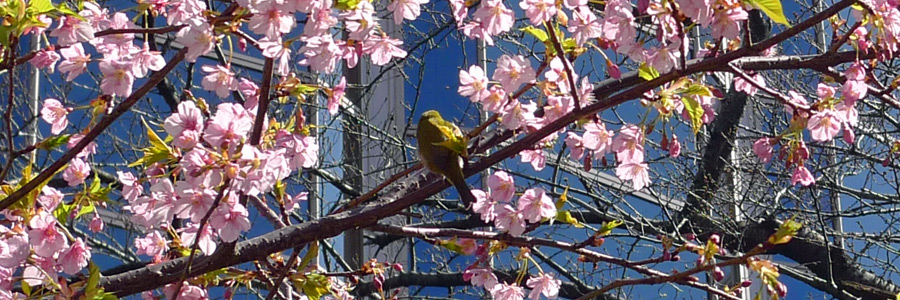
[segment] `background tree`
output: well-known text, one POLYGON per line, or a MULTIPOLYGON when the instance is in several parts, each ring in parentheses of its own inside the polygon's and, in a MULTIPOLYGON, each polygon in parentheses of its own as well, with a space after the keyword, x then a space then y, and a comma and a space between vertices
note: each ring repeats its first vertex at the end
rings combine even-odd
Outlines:
POLYGON ((49 2, 0 2, 4 109, 1 153, 0 298, 52 295, 76 299, 134 295, 174 298, 232 297, 239 292, 265 297, 424 297, 428 295, 490 294, 495 298, 589 298, 686 297, 689 293, 729 299, 759 292, 774 299, 788 292, 782 274, 799 281, 791 290, 815 289, 838 299, 896 299, 896 165, 896 88, 892 57, 897 48, 897 3, 889 2, 779 3, 775 1, 481 1, 232 1, 49 2), (467 129, 470 155, 464 169, 478 201, 470 208, 438 195, 450 185, 439 176, 419 171, 412 133, 419 113, 435 107, 467 129), (339 255, 334 246, 338 236, 356 236, 376 250, 368 257, 339 255), (723 281, 729 266, 746 266, 754 276, 723 281), (403 102, 390 102, 400 88, 408 93, 403 102), (390 252, 397 244, 405 244, 409 252, 390 252))

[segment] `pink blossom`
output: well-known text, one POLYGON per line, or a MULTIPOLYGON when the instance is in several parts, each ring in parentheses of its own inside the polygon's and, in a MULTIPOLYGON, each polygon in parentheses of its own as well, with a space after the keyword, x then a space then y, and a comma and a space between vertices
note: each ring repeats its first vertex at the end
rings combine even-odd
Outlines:
POLYGON ((370 35, 363 43, 363 52, 370 55, 373 64, 380 66, 387 65, 393 57, 402 58, 406 57, 407 52, 398 47, 404 44, 402 41, 389 37, 386 35, 370 35))
POLYGON ((123 208, 133 213, 132 221, 140 225, 147 227, 158 227, 171 221, 175 217, 174 204, 176 201, 176 195, 172 184, 169 178, 164 178, 159 180, 150 187, 150 196, 142 196, 123 208))
POLYGON ((533 290, 529 294, 529 299, 536 300, 540 299, 540 295, 542 294, 549 299, 555 299, 558 297, 561 281, 555 278, 552 274, 542 273, 541 276, 529 278, 526 283, 527 286, 533 290))
MULTIPOLYGON (((100 37, 100 44, 108 45, 111 48, 119 48, 125 46, 131 46, 135 35, 132 33, 120 33, 118 34, 111 34, 100 37)), ((107 28, 105 29, 133 29, 137 27, 134 24, 125 13, 118 12, 108 19, 107 28)), ((96 16, 101 16, 104 14, 99 14, 96 16)))
POLYGON ((184 181, 177 181, 174 186, 175 192, 178 196, 173 204, 173 209, 175 213, 179 218, 188 219, 195 223, 199 223, 206 214, 212 207, 218 192, 211 189, 184 181))
POLYGON ((7 268, 16 268, 24 262, 30 256, 30 246, 28 238, 21 230, 21 228, 15 227, 11 230, 0 224, 0 267, 7 268))
POLYGON ((515 20, 515 16, 512 10, 505 6, 502 0, 485 0, 481 2, 479 9, 476 10, 473 16, 483 30, 485 40, 490 40, 490 36, 497 35, 509 31, 513 26, 515 20))
POLYGON ((514 284, 502 283, 503 284, 498 284, 491 290, 491 294, 494 300, 524 300, 524 289, 514 284))
MULTIPOLYGON (((596 15, 586 6, 579 6, 573 10, 573 18, 569 20, 568 27, 568 31, 573 34, 577 44, 580 46, 589 40, 602 36, 602 25, 596 15)), ((567 4, 570 1, 566 1, 567 4)))
POLYGON ((282 35, 290 32, 296 22, 293 13, 283 10, 284 6, 280 1, 258 1, 254 10, 254 14, 250 19, 248 23, 250 29, 255 33, 271 38, 276 38, 282 35))
POLYGON ((100 71, 104 74, 100 87, 104 94, 115 96, 126 97, 130 95, 131 93, 134 80, 134 76, 132 72, 133 68, 132 63, 116 59, 105 59, 99 63, 100 71))
POLYGON ((755 141, 753 145, 753 151, 762 162, 767 163, 771 161, 773 156, 773 147, 778 141, 774 138, 763 137, 755 141))
POLYGON ((503 55, 498 59, 497 68, 492 76, 492 79, 499 81, 506 91, 511 93, 517 90, 523 84, 529 83, 534 80, 536 75, 529 62, 522 55, 513 56, 503 55))
POLYGON ((710 0, 676 0, 679 6, 679 10, 688 17, 692 19, 696 23, 702 26, 708 26, 712 21, 714 11, 713 8, 713 2, 710 0))
POLYGON ((52 125, 51 132, 54 136, 60 133, 68 126, 67 116, 70 110, 62 105, 59 100, 52 98, 46 98, 43 103, 41 112, 41 116, 43 120, 52 125))
POLYGON ((606 130, 604 123, 591 122, 584 125, 585 132, 582 141, 584 147, 593 151, 595 156, 599 157, 604 155, 611 150, 614 133, 610 130, 606 130))
POLYGON ((36 68, 46 68, 49 73, 54 73, 55 69, 56 62, 60 59, 60 55, 52 50, 42 50, 37 52, 34 57, 28 61, 36 68))
POLYGON ((620 162, 616 169, 616 176, 622 180, 632 180, 632 186, 635 191, 638 191, 651 184, 648 170, 649 168, 647 164, 643 162, 631 161, 626 161, 624 162, 620 162))
POLYGON ((182 101, 177 108, 177 112, 168 117, 165 121, 164 128, 169 135, 173 137, 173 145, 182 148, 191 148, 195 146, 199 140, 204 128, 204 122, 202 113, 192 101, 182 101))
POLYGON ((817 96, 821 99, 826 99, 834 97, 835 93, 835 89, 832 87, 828 85, 823 83, 819 83, 817 87, 817 96))
POLYGON ((514 236, 519 236, 523 234, 525 230, 525 219, 521 213, 508 204, 496 206, 497 214, 493 224, 500 230, 514 236))
POLYGON ((496 276, 491 269, 484 268, 472 268, 464 271, 463 275, 463 279, 470 282, 474 286, 479 286, 483 287, 487 290, 492 290, 498 284, 498 280, 496 276))
MULTIPOLYGON (((736 91, 740 91, 752 96, 756 94, 758 90, 756 86, 751 83, 747 81, 742 77, 738 76, 735 76, 733 81, 734 87, 736 91)), ((764 87, 765 87, 765 83, 764 79, 761 74, 755 74, 748 76, 756 83, 764 87)))
POLYGON ((54 254, 68 246, 68 242, 66 238, 56 227, 57 222, 55 217, 45 211, 41 211, 30 219, 29 226, 32 229, 28 231, 29 242, 38 256, 46 258, 52 258, 54 254))
MULTIPOLYGON (((570 93, 568 73, 565 70, 565 65, 569 65, 570 70, 572 69, 571 64, 568 59, 564 60, 560 59, 558 55, 552 59, 549 65, 550 69, 544 73, 545 78, 549 81, 555 83, 557 87, 561 93, 570 93)), ((575 78, 572 80, 577 81, 579 75, 575 74, 571 75, 575 78)))
POLYGON ((117 177, 119 181, 122 185, 122 195, 127 201, 131 202, 137 199, 143 192, 143 187, 136 178, 131 172, 127 172, 117 171, 117 177))
POLYGON ((846 102, 851 105, 854 105, 857 100, 864 98, 867 94, 868 86, 864 81, 848 80, 843 83, 842 89, 842 94, 846 102))
POLYGON ((201 69, 208 75, 203 78, 202 85, 205 90, 214 91, 219 98, 227 98, 230 94, 230 92, 238 89, 238 81, 234 78, 235 74, 230 70, 229 66, 215 65, 204 65, 201 69))
POLYGON ((87 42, 93 39, 95 30, 90 23, 80 20, 76 17, 70 16, 63 16, 60 23, 57 28, 50 33, 50 37, 58 37, 57 43, 61 46, 67 46, 83 42, 87 42))
POLYGON ((333 116, 337 114, 339 110, 340 104, 345 95, 346 89, 346 79, 343 75, 338 84, 334 86, 329 95, 327 105, 327 109, 329 113, 333 116))
POLYGON ((666 73, 670 71, 679 64, 678 63, 681 56, 681 51, 680 47, 682 46, 681 40, 676 40, 663 47, 651 49, 647 52, 646 62, 652 67, 661 73, 666 73))
POLYGON ((678 138, 674 133, 672 136, 672 140, 669 141, 668 147, 667 149, 671 157, 676 158, 680 156, 681 150, 681 144, 678 139, 678 138))
POLYGON ((33 257, 34 262, 30 264, 27 264, 22 274, 22 280, 32 286, 49 285, 58 280, 59 275, 57 271, 56 261, 51 257, 44 257, 39 256, 33 257))
MULTIPOLYGON (((199 286, 193 285, 187 282, 184 282, 178 292, 177 299, 190 300, 205 300, 209 299, 207 291, 203 288, 199 286)), ((175 299, 177 295, 175 295, 178 284, 174 283, 166 285, 163 289, 166 299, 175 299)))
POLYGON ((523 0, 519 2, 519 7, 524 10, 527 17, 533 25, 541 26, 545 22, 552 20, 556 13, 556 9, 555 2, 551 0, 523 0))
POLYGON ((149 48, 149 44, 145 42, 142 48, 134 47, 131 54, 133 62, 133 69, 132 71, 135 77, 142 78, 146 76, 149 70, 158 71, 162 69, 165 66, 166 62, 159 51, 151 51, 149 48))
POLYGON ((471 191, 476 200, 472 207, 472 211, 480 215, 481 220, 485 222, 485 223, 489 223, 495 219, 497 215, 495 211, 495 204, 494 200, 486 194, 483 190, 478 189, 474 189, 471 191))
POLYGON ((168 0, 168 9, 166 13, 167 17, 167 23, 170 25, 174 25, 183 24, 200 17, 202 12, 207 9, 206 5, 203 1, 197 0, 168 0))
POLYGON ((518 200, 517 208, 526 220, 532 223, 536 223, 540 221, 544 218, 552 218, 556 216, 557 210, 553 201, 542 188, 527 189, 518 200))
POLYGON ((54 211, 59 204, 61 203, 64 196, 60 191, 52 187, 48 186, 44 186, 41 190, 41 195, 36 199, 46 211, 54 211))
POLYGON ((229 147, 236 147, 239 142, 248 138, 253 125, 253 119, 243 107, 232 103, 223 103, 218 106, 215 114, 204 131, 203 139, 210 143, 212 146, 221 147, 227 143, 229 147))
POLYGON ((141 238, 136 238, 134 242, 138 255, 144 254, 153 257, 156 261, 163 256, 168 249, 167 242, 158 231, 153 231, 141 238))
POLYGON ((81 74, 87 69, 87 65, 90 61, 90 55, 85 53, 84 49, 81 43, 76 43, 71 46, 60 50, 61 55, 64 59, 58 66, 61 73, 68 73, 66 79, 67 81, 71 81, 81 74))
POLYGON ((60 253, 57 261, 61 267, 63 272, 72 275, 76 275, 87 266, 91 256, 91 248, 84 244, 83 240, 81 238, 77 238, 70 247, 60 253))
POLYGON ((69 186, 75 186, 80 184, 84 182, 89 175, 91 171, 89 164, 82 160, 78 158, 74 158, 64 172, 63 177, 67 182, 69 186))
POLYGON ((341 58, 342 50, 335 42, 330 34, 325 34, 316 36, 300 38, 306 44, 298 51, 304 54, 305 58, 298 63, 301 65, 308 65, 314 70, 330 74, 334 72, 336 62, 341 58))
POLYGON ((711 25, 712 33, 713 37, 718 38, 735 39, 739 37, 740 33, 740 24, 747 20, 749 15, 740 5, 730 5, 730 7, 726 7, 723 9, 715 9, 713 15, 711 25))
POLYGON ((449 3, 451 7, 452 15, 456 21, 457 27, 463 26, 465 18, 468 14, 468 8, 465 0, 450 0, 449 3))
POLYGON ((339 14, 339 18, 343 20, 346 28, 350 33, 349 38, 356 41, 364 40, 375 27, 377 23, 374 16, 375 12, 374 6, 369 1, 360 1, 353 10, 343 11, 339 14))
POLYGON ((584 156, 585 152, 585 148, 583 145, 582 137, 576 133, 572 132, 568 132, 567 136, 565 140, 566 145, 569 149, 571 154, 571 158, 574 160, 581 160, 584 156))
POLYGON ((420 6, 424 4, 428 3, 428 0, 394 0, 388 5, 387 9, 393 13, 393 19, 395 24, 401 24, 404 19, 409 20, 415 20, 420 14, 420 6))
POLYGON ((827 109, 813 113, 809 120, 808 119, 807 127, 810 131, 813 141, 826 142, 831 140, 840 131, 843 120, 841 118, 834 110, 828 109, 827 109))
POLYGON ((621 128, 618 135, 613 139, 611 146, 611 150, 615 152, 618 162, 622 163, 627 162, 639 162, 644 160, 644 150, 643 143, 644 139, 643 130, 635 124, 627 124, 621 128))
POLYGON ((791 185, 795 185, 799 182, 803 187, 809 186, 815 183, 815 178, 808 169, 804 166, 800 165, 794 171, 791 177, 791 185))
POLYGON ((482 101, 482 107, 484 111, 495 113, 499 113, 504 111, 509 101, 506 91, 502 87, 498 85, 492 85, 489 89, 489 93, 482 101))
POLYGON ((458 93, 463 96, 467 96, 473 102, 481 102, 484 98, 488 97, 490 93, 488 90, 488 79, 483 69, 477 65, 470 66, 468 71, 464 70, 459 70, 459 75, 460 85, 458 89, 458 93))
MULTIPOLYGON (((201 24, 187 27, 180 32, 179 31, 180 37, 175 40, 189 48, 185 55, 185 60, 188 62, 196 62, 197 58, 210 52, 214 48, 216 41, 216 37, 213 32, 213 29, 205 22, 201 22, 201 24)), ((183 0, 190 3, 193 0, 183 0)))
MULTIPOLYGON (((76 156, 76 158, 80 158, 82 159, 86 158, 90 155, 97 153, 97 144, 92 141, 85 146, 76 156)), ((73 149, 85 136, 85 135, 81 133, 71 134, 65 146, 69 149, 73 149)))
POLYGON ((233 242, 237 240, 241 233, 250 229, 251 224, 248 218, 249 214, 246 208, 239 203, 235 203, 232 205, 220 205, 211 216, 209 221, 209 225, 217 229, 220 237, 224 242, 233 242))
POLYGON ((542 127, 546 124, 550 123, 560 118, 573 111, 575 107, 574 99, 568 94, 561 94, 559 95, 552 95, 547 97, 547 105, 543 107, 544 114, 543 119, 537 124, 531 124, 534 128, 536 130, 542 127))
POLYGON ((299 134, 292 134, 286 131, 282 130, 276 133, 276 143, 278 147, 285 148, 287 151, 285 155, 289 160, 289 164, 292 169, 310 168, 316 165, 318 161, 318 151, 319 147, 315 138, 316 137, 306 136, 299 134))
POLYGON ((95 216, 94 216, 89 224, 89 230, 94 233, 96 233, 100 232, 104 229, 105 225, 101 217, 100 216, 95 214, 95 216))
POLYGON ((283 42, 280 37, 273 39, 268 37, 264 37, 257 42, 257 44, 262 50, 263 56, 270 58, 278 62, 278 66, 275 70, 275 74, 283 76, 288 75, 290 68, 291 48, 283 42))
POLYGON ((214 253, 217 247, 213 239, 215 235, 210 225, 204 226, 203 230, 198 240, 197 237, 199 230, 199 224, 191 223, 189 225, 181 230, 180 238, 183 244, 188 247, 193 247, 194 243, 198 243, 198 249, 208 256, 214 253))
POLYGON ((861 62, 858 61, 851 64, 845 72, 846 80, 865 81, 866 75, 866 70, 864 66, 861 62))
POLYGON ((299 207, 299 203, 301 202, 308 201, 308 192, 302 192, 292 197, 285 197, 284 204, 284 210, 289 212, 299 207))
POLYGON ((245 99, 244 108, 250 110, 255 110, 258 105, 259 93, 259 89, 257 85, 252 81, 248 79, 244 78, 240 78, 238 85, 238 91, 242 94, 245 99))
POLYGON ((515 189, 514 178, 506 172, 501 170, 498 170, 488 177, 488 186, 491 191, 491 198, 500 202, 509 202, 515 194, 515 189))
POLYGON ((530 162, 532 166, 536 171, 540 171, 544 168, 546 163, 546 159, 542 150, 540 149, 527 149, 523 150, 519 153, 522 162, 530 162))
POLYGON ((807 100, 804 96, 800 94, 795 91, 789 91, 787 99, 788 102, 784 104, 785 111, 792 115, 796 114, 804 118, 808 117, 805 111, 809 109, 809 106, 807 100), (797 110, 794 109, 797 108, 797 110))

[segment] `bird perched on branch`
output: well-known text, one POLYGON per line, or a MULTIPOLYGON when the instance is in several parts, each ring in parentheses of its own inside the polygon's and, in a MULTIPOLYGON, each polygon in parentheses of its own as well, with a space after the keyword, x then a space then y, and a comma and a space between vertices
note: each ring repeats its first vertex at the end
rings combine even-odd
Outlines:
POLYGON ((468 139, 456 125, 443 119, 441 115, 435 110, 430 110, 423 113, 419 120, 417 131, 417 138, 419 158, 424 167, 432 172, 444 176, 457 190, 463 203, 467 207, 476 201, 467 185, 462 171, 463 159, 468 157, 467 147, 468 139))

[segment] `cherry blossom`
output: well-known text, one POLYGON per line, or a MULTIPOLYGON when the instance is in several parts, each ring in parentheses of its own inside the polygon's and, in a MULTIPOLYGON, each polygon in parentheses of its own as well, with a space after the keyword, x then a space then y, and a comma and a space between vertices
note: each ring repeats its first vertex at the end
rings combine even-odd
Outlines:
POLYGON ((40 203, 43 208, 48 211, 54 211, 59 204, 61 203, 64 196, 60 191, 52 187, 48 186, 44 186, 41 190, 41 195, 37 199, 38 203, 40 203))
POLYGON ((580 6, 573 9, 573 18, 569 20, 568 27, 568 31, 573 34, 573 36, 579 46, 592 39, 597 38, 602 36, 602 25, 596 15, 586 6, 580 6))
POLYGON ((52 50, 42 50, 37 52, 33 58, 29 60, 30 64, 37 68, 43 68, 47 69, 48 73, 54 73, 55 71, 56 62, 60 59, 60 55, 52 50))
POLYGON ((284 210, 289 212, 300 207, 299 203, 302 202, 307 201, 309 193, 307 192, 302 192, 292 197, 285 197, 284 206, 284 210))
POLYGON ((584 157, 586 150, 584 146, 583 147, 582 137, 577 134, 573 132, 569 132, 565 140, 566 145, 569 149, 573 160, 580 160, 584 157))
POLYGON ((486 0, 481 2, 479 9, 476 10, 473 16, 478 22, 479 26, 485 31, 483 33, 487 35, 486 40, 490 38, 490 36, 500 34, 508 31, 512 29, 515 20, 515 16, 512 10, 505 6, 502 0, 486 0))
POLYGON ((840 116, 834 110, 827 109, 813 113, 809 119, 806 127, 810 130, 812 139, 819 142, 826 142, 831 140, 840 131, 843 121, 840 116))
POLYGON ((142 48, 135 47, 131 52, 133 63, 133 69, 132 71, 135 77, 142 78, 146 76, 149 70, 158 71, 162 69, 166 64, 165 60, 162 56, 160 51, 150 51, 149 44, 145 42, 142 48))
POLYGON ((736 3, 726 3, 727 6, 722 9, 716 9, 713 14, 711 23, 712 35, 717 38, 735 39, 739 37, 741 27, 740 24, 747 20, 749 15, 742 7, 740 4, 735 2, 736 3))
POLYGON ((347 83, 346 82, 346 78, 342 76, 338 84, 334 86, 329 94, 328 101, 326 106, 329 113, 333 116, 337 114, 340 106, 340 104, 344 97, 346 90, 347 83))
POLYGON ((504 112, 507 105, 509 101, 506 91, 502 87, 498 85, 492 85, 489 89, 489 93, 482 101, 482 107, 485 111, 495 113, 499 113, 504 112))
MULTIPOLYGON (((90 155, 97 153, 97 144, 92 141, 79 152, 76 156, 76 158, 85 159, 90 155)), ((67 141, 66 146, 68 149, 72 149, 84 138, 84 134, 80 133, 76 133, 71 135, 67 141)))
POLYGON ((138 181, 136 177, 130 172, 117 171, 117 177, 119 181, 122 185, 122 195, 127 201, 131 202, 137 199, 143 192, 143 187, 138 181))
POLYGON ((94 233, 98 233, 102 231, 105 227, 105 225, 101 217, 97 214, 95 214, 88 226, 89 230, 94 233))
POLYGON ((79 158, 74 158, 66 169, 63 174, 63 178, 65 179, 69 186, 75 186, 80 184, 84 182, 89 175, 91 171, 90 165, 83 160, 79 158))
POLYGON ((612 145, 614 134, 611 130, 606 130, 605 125, 601 122, 591 122, 584 125, 585 132, 583 136, 582 143, 585 148, 592 150, 595 156, 602 156, 612 150, 612 145))
POLYGON ((667 151, 668 149, 669 154, 672 158, 676 158, 680 156, 681 150, 681 145, 679 141, 677 135, 673 134, 668 146, 667 151))
POLYGON ((46 98, 43 103, 41 112, 41 116, 43 120, 52 125, 51 132, 54 136, 60 133, 67 127, 68 123, 67 116, 70 110, 62 105, 59 100, 52 98, 46 98))
POLYGON ((167 23, 170 25, 174 25, 183 24, 199 17, 203 11, 207 9, 205 2, 198 0, 168 0, 168 9, 166 13, 167 17, 167 23))
POLYGON ((519 154, 521 157, 521 161, 524 162, 531 163, 532 167, 537 171, 541 170, 545 167, 546 163, 546 157, 541 149, 528 149, 522 150, 519 154))
POLYGON ((522 215, 528 222, 535 223, 539 222, 543 218, 552 218, 556 216, 557 210, 553 201, 546 193, 543 189, 538 187, 526 190, 520 198, 518 199, 517 206, 522 215))
POLYGON ((524 289, 514 284, 502 283, 498 283, 491 291, 492 299, 499 300, 524 300, 524 289))
POLYGON ((55 253, 68 247, 68 241, 64 235, 56 227, 57 221, 55 217, 49 213, 42 210, 36 215, 32 217, 29 223, 30 230, 28 232, 29 242, 32 246, 34 251, 38 256, 46 258, 52 258, 55 253))
POLYGON ((10 229, 0 224, 0 267, 7 268, 15 268, 22 264, 30 256, 30 246, 28 236, 19 228, 10 229))
POLYGON ((336 63, 341 57, 342 50, 329 34, 317 35, 319 36, 300 38, 306 44, 298 51, 304 54, 305 58, 298 63, 301 65, 308 65, 314 70, 330 74, 334 72, 336 63))
POLYGON ((474 189, 471 191, 476 200, 472 205, 472 211, 479 214, 482 221, 486 223, 490 223, 496 218, 497 214, 495 211, 495 206, 496 204, 493 198, 488 196, 483 190, 478 189, 474 189))
POLYGON ((549 299, 557 299, 561 283, 561 280, 555 278, 552 274, 542 273, 541 276, 529 278, 526 283, 527 286, 533 290, 529 294, 529 299, 536 300, 540 299, 540 295, 542 294, 549 299))
MULTIPOLYGON (((207 23, 203 22, 199 25, 194 25, 187 27, 181 31, 179 37, 175 40, 189 48, 185 54, 185 60, 188 62, 196 62, 197 58, 211 51, 215 46, 216 38, 211 27, 207 23)), ((195 0, 184 0, 186 4, 195 0)))
POLYGON ((310 168, 316 165, 318 161, 318 151, 319 147, 315 138, 310 136, 306 136, 299 134, 292 134, 286 131, 282 130, 276 133, 276 142, 278 146, 286 149, 287 151, 285 155, 289 160, 289 164, 292 169, 310 168))
POLYGON ((556 14, 556 6, 554 0, 523 0, 519 2, 520 9, 522 8, 532 24, 539 26, 543 25, 543 23, 551 20, 556 14))
POLYGON ((793 172, 791 178, 791 184, 793 185, 800 184, 805 187, 809 186, 815 183, 815 177, 811 173, 806 167, 801 165, 796 168, 793 172))
POLYGON ((222 147, 226 142, 231 149, 241 142, 242 138, 246 138, 252 129, 253 123, 253 119, 249 114, 245 108, 233 103, 223 103, 218 105, 216 113, 212 118, 204 131, 203 139, 216 147, 222 147))
POLYGON ((81 43, 75 43, 69 47, 61 49, 60 52, 63 58, 58 67, 59 71, 63 73, 67 73, 66 80, 71 81, 81 74, 87 69, 87 65, 90 61, 90 55, 85 53, 84 49, 81 43))
POLYGON ((137 254, 141 256, 141 254, 150 256, 157 260, 163 256, 168 249, 167 242, 159 232, 160 231, 151 231, 143 237, 135 239, 135 246, 137 249, 137 254))
POLYGON ((173 204, 173 211, 179 218, 190 219, 192 222, 199 223, 206 214, 212 207, 215 198, 218 193, 211 189, 184 181, 177 181, 174 186, 175 192, 178 196, 173 204))
POLYGON ((192 101, 185 101, 180 103, 177 108, 177 112, 168 117, 164 123, 164 128, 169 135, 173 137, 173 145, 182 148, 191 148, 195 146, 199 140, 204 128, 204 120, 201 112, 192 101))
POLYGON ((270 38, 276 38, 282 35, 290 32, 296 22, 293 14, 283 10, 284 6, 280 1, 258 1, 252 10, 254 13, 248 23, 249 27, 254 33, 264 35, 270 38))
POLYGON ((463 274, 463 279, 470 282, 474 286, 479 286, 483 287, 487 290, 493 290, 498 283, 498 279, 491 269, 483 268, 471 268, 465 270, 463 274))
POLYGON ((642 189, 650 184, 649 173, 649 168, 647 164, 643 162, 631 161, 626 161, 619 164, 616 169, 616 174, 619 179, 624 180, 631 180, 633 189, 637 191, 642 189))
POLYGON ((231 91, 236 91, 238 88, 238 81, 234 78, 235 74, 230 70, 230 66, 214 65, 205 65, 200 69, 208 75, 203 78, 202 85, 205 90, 214 91, 219 98, 227 98, 230 94, 231 91))
POLYGON ((462 27, 465 19, 468 14, 468 8, 465 0, 450 0, 449 3, 451 7, 452 14, 455 20, 458 27, 462 27))
POLYGON ((166 285, 163 289, 166 299, 175 299, 177 296, 177 299, 190 300, 205 300, 209 298, 207 292, 204 288, 191 284, 187 282, 183 282, 181 285, 174 283, 166 285), (175 289, 179 287, 180 285, 180 290, 176 291, 175 289), (177 291, 178 295, 174 295, 177 291))
POLYGON ((458 89, 458 93, 463 96, 467 96, 473 102, 480 102, 489 96, 491 94, 488 90, 488 79, 483 69, 477 65, 470 66, 468 71, 464 70, 459 70, 459 75, 460 85, 458 89))
POLYGON ((409 20, 414 20, 420 15, 421 11, 420 7, 424 4, 428 3, 428 0, 393 0, 387 7, 393 14, 393 19, 395 24, 401 24, 404 19, 409 20))
POLYGON ((514 177, 504 171, 498 170, 489 176, 487 182, 491 192, 491 198, 496 201, 501 202, 509 202, 513 197, 515 193, 514 177))
POLYGON ((518 55, 516 56, 503 55, 498 59, 497 68, 492 76, 492 79, 499 81, 507 92, 514 92, 523 84, 529 83, 535 79, 535 73, 530 64, 523 56, 518 55))
POLYGON ((107 58, 102 61, 99 64, 100 69, 104 76, 100 85, 101 91, 106 94, 114 96, 126 97, 130 95, 134 81, 133 68, 132 63, 112 58, 107 58))
POLYGON ((507 204, 496 206, 497 215, 494 221, 494 225, 500 230, 514 236, 518 236, 524 233, 525 229, 525 219, 523 215, 511 206, 507 204))
MULTIPOLYGON (((754 85, 743 78, 744 77, 735 76, 733 82, 735 91, 743 92, 751 96, 755 95, 759 89, 754 85)), ((762 86, 765 86, 765 81, 761 74, 755 74, 748 76, 754 80, 753 81, 762 86)))
POLYGON ((50 36, 58 38, 57 43, 61 46, 67 46, 83 42, 87 42, 93 39, 95 31, 92 25, 85 21, 81 21, 79 18, 71 16, 63 16, 58 26, 55 30, 51 31, 50 36))
POLYGON ((91 256, 91 248, 87 246, 81 238, 77 238, 69 247, 61 252, 57 260, 62 269, 62 271, 68 274, 75 275, 87 266, 91 256))
POLYGON ((613 140, 611 146, 611 150, 615 152, 618 162, 622 163, 627 162, 638 162, 643 161, 644 157, 643 149, 643 142, 644 138, 643 131, 640 127, 632 124, 627 124, 621 128, 618 135, 613 140))
POLYGON ((362 49, 364 53, 371 55, 371 59, 373 64, 380 66, 386 65, 394 57, 401 58, 406 57, 407 52, 398 47, 404 43, 400 40, 394 39, 389 37, 385 34, 382 35, 370 35, 363 43, 362 49))
POLYGON ((249 213, 245 207, 239 203, 236 202, 232 205, 220 205, 211 216, 209 221, 209 225, 217 229, 221 239, 226 242, 235 242, 239 236, 240 238, 240 233, 249 230, 251 226, 251 224, 248 218, 249 213))
POLYGON ((215 252, 217 246, 213 239, 215 235, 212 228, 208 225, 203 227, 203 231, 198 240, 197 237, 199 230, 199 224, 191 223, 186 228, 182 228, 180 238, 183 244, 190 247, 193 247, 194 243, 198 243, 198 249, 202 251, 205 254, 209 255, 215 252))
MULTIPOLYGON (((346 28, 350 33, 349 38, 353 40, 364 40, 375 27, 377 23, 374 16, 375 12, 374 6, 369 1, 360 1, 353 10, 343 11, 337 16, 342 20, 343 20, 346 28)), ((354 66, 347 66, 352 68, 354 66)))
POLYGON ((259 40, 257 44, 262 50, 263 56, 274 59, 278 62, 277 68, 275 70, 275 74, 283 76, 289 75, 290 66, 291 49, 282 41, 280 37, 273 39, 267 36, 259 40))

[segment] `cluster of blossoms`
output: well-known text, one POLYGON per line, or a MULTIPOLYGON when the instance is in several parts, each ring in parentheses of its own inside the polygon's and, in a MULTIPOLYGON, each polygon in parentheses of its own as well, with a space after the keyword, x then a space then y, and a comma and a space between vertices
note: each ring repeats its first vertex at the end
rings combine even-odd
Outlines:
MULTIPOLYGON (((493 299, 502 300, 523 300, 525 296, 525 292, 524 288, 516 284, 504 282, 500 283, 497 277, 490 268, 484 267, 477 267, 477 264, 465 270, 463 278, 474 286, 482 287, 489 291, 493 299)), ((528 299, 535 300, 541 299, 541 294, 548 299, 557 299, 561 284, 561 280, 555 278, 554 274, 542 273, 537 276, 529 278, 526 282, 526 286, 533 290, 528 294, 528 299)))
POLYGON ((510 203, 515 193, 515 187, 513 177, 505 172, 497 171, 488 178, 488 185, 490 189, 490 194, 478 189, 471 191, 477 200, 472 207, 473 211, 479 214, 482 220, 487 223, 493 222, 496 227, 501 230, 515 236, 523 234, 526 229, 526 223, 538 223, 545 219, 555 218, 557 214, 557 207, 550 197, 541 187, 526 190, 518 200, 515 207, 510 203))
MULTIPOLYGON (((775 151, 775 146, 781 144, 781 157, 785 158, 787 168, 792 168, 791 184, 806 186, 812 185, 815 181, 815 177, 805 164, 810 155, 809 151, 802 137, 804 129, 808 130, 813 141, 822 143, 831 141, 842 131, 843 140, 848 144, 853 144, 855 139, 853 128, 857 126, 859 114, 855 106, 856 102, 867 95, 866 70, 862 63, 856 61, 844 73, 846 79, 843 84, 840 96, 836 95, 836 88, 820 82, 817 89, 817 96, 819 100, 812 104, 808 103, 805 97, 794 91, 790 91, 783 108, 791 117, 791 124, 787 131, 781 135, 773 137, 763 137, 754 142, 753 151, 762 162, 770 162, 773 158, 775 151)), ((756 92, 748 89, 744 92, 756 92)))

